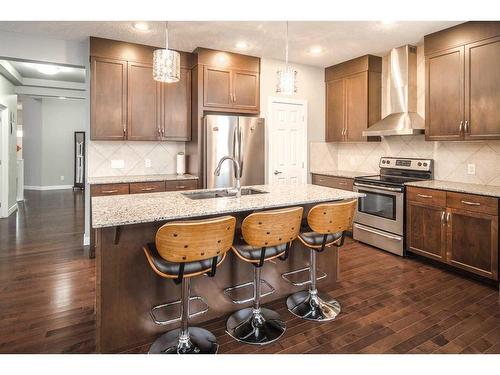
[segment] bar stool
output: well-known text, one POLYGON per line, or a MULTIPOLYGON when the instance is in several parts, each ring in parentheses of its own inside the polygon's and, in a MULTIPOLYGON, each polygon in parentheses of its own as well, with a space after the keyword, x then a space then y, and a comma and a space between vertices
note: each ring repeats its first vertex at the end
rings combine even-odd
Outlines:
MULTIPOLYGON (((333 246, 342 247, 344 240, 344 232, 348 230, 352 225, 354 215, 356 207, 357 201, 346 201, 348 202, 320 204, 313 207, 309 212, 307 218, 308 228, 300 233, 299 239, 304 245, 310 249, 310 278, 309 282, 310 286, 308 291, 302 291, 294 293, 287 298, 287 308, 293 314, 301 318, 316 321, 326 321, 335 319, 342 309, 338 301, 330 299, 322 294, 319 294, 316 288, 317 274, 317 252, 322 252, 327 247, 333 246)), ((286 276, 298 271, 292 271, 282 275, 285 279, 289 281, 286 276)))
POLYGON ((190 314, 189 304, 191 300, 202 297, 190 297, 190 279, 195 276, 206 274, 210 277, 214 276, 217 268, 224 260, 227 252, 233 243, 236 220, 232 215, 219 218, 168 223, 162 226, 156 233, 155 243, 150 243, 143 247, 144 252, 149 263, 154 272, 165 279, 173 279, 175 284, 181 284, 181 300, 152 307, 151 316, 156 324, 165 325, 180 320, 181 324, 180 328, 168 332, 159 337, 150 348, 149 353, 181 354, 194 353, 206 353, 213 354, 217 352, 218 346, 215 336, 207 330, 197 327, 188 327, 188 318, 207 312, 208 308, 196 314, 190 314), (157 309, 179 303, 182 311, 179 318, 166 321, 159 321, 154 314, 157 309))
POLYGON ((226 330, 229 335, 238 341, 250 344, 264 345, 273 342, 284 334, 286 326, 279 314, 272 310, 260 307, 261 291, 261 268, 265 262, 278 257, 286 256, 292 241, 298 236, 303 212, 303 207, 290 208, 254 213, 246 217, 242 223, 241 229, 243 238, 233 246, 233 250, 240 259, 254 265, 254 277, 253 286, 254 292, 253 307, 242 309, 235 312, 230 316, 226 324, 226 330))

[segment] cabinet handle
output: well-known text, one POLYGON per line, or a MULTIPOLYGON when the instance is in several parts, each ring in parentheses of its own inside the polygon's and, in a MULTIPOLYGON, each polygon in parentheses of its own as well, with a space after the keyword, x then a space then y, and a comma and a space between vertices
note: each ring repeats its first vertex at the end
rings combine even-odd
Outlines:
POLYGON ((177 186, 177 189, 184 189, 187 187, 183 185, 180 186, 177 186))
POLYGON ((472 206, 480 206, 480 203, 476 202, 465 201, 463 200, 462 199, 461 203, 472 206))
POLYGON ((150 187, 148 188, 142 188, 141 191, 152 191, 156 189, 150 187))
POLYGON ((449 211, 446 216, 446 222, 448 223, 450 219, 451 214, 449 211))
POLYGON ((445 211, 442 211, 441 216, 441 222, 444 226, 445 222, 445 213, 446 215, 445 211))
POLYGON ((339 185, 347 185, 347 182, 338 182, 339 185))
POLYGON ((233 102, 236 102, 236 94, 233 94, 233 102))
POLYGON ((429 198, 429 199, 433 197, 430 195, 421 194, 417 194, 418 197, 425 198, 429 198))
POLYGON ((459 132, 462 132, 463 130, 463 120, 462 120, 459 125, 459 132))
POLYGON ((124 124, 123 129, 123 138, 126 138, 126 127, 124 124))
POLYGON ((161 128, 159 124, 158 127, 158 134, 161 138, 161 128))
POLYGON ((464 131, 465 133, 469 133, 469 125, 468 120, 466 120, 464 126, 464 131))
POLYGON ((106 194, 110 194, 118 192, 118 190, 103 190, 102 193, 106 194))

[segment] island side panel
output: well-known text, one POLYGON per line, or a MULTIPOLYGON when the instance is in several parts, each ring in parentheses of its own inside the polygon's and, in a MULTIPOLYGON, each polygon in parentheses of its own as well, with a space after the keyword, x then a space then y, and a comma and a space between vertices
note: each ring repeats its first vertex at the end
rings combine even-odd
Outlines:
MULTIPOLYGON (((156 232, 162 223, 149 223, 123 226, 119 232, 119 242, 115 245, 116 228, 96 229, 97 305, 97 351, 103 353, 118 352, 151 342, 162 333, 177 327, 178 323, 162 327, 153 323, 149 314, 150 308, 154 305, 179 299, 181 289, 171 281, 157 276, 152 270, 143 253, 142 246, 147 243, 153 241, 156 232)), ((224 288, 252 280, 253 274, 253 266, 240 260, 232 252, 228 252, 226 259, 218 269, 214 279, 204 276, 192 278, 192 295, 201 295, 207 299, 210 309, 208 313, 190 321, 191 325, 229 314, 228 313, 252 304, 234 305, 223 293, 224 288)), ((264 304, 280 298, 284 305, 286 297, 292 293, 308 287, 294 287, 280 277, 283 272, 304 267, 309 264, 309 250, 304 247, 296 240, 287 261, 267 262, 263 268, 262 277, 276 288, 276 293, 263 299, 264 304)), ((319 282, 318 287, 324 288, 337 280, 338 254, 337 248, 330 248, 319 255, 318 262, 319 268, 328 274, 327 278, 319 282)), ((238 216, 238 224, 245 215, 238 216)))

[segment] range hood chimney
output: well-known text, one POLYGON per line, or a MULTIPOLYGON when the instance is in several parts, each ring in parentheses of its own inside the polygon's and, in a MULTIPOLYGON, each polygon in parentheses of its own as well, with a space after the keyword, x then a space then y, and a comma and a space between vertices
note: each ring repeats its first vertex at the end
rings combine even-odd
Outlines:
POLYGON ((425 129, 424 120, 417 112, 417 76, 416 47, 407 45, 398 48, 392 49, 388 57, 389 105, 390 109, 390 114, 385 118, 369 127, 367 130, 363 131, 363 136, 383 136, 423 134, 425 129))

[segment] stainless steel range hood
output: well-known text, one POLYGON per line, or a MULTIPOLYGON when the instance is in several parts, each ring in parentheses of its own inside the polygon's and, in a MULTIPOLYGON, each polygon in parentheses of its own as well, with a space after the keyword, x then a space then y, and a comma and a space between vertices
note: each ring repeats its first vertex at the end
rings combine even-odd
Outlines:
POLYGON ((371 126, 363 132, 363 136, 381 136, 404 135, 423 134, 425 127, 424 120, 417 112, 417 74, 416 47, 408 45, 393 49, 388 57, 388 63, 387 76, 382 78, 388 80, 388 103, 390 110, 390 114, 380 121, 371 126))

